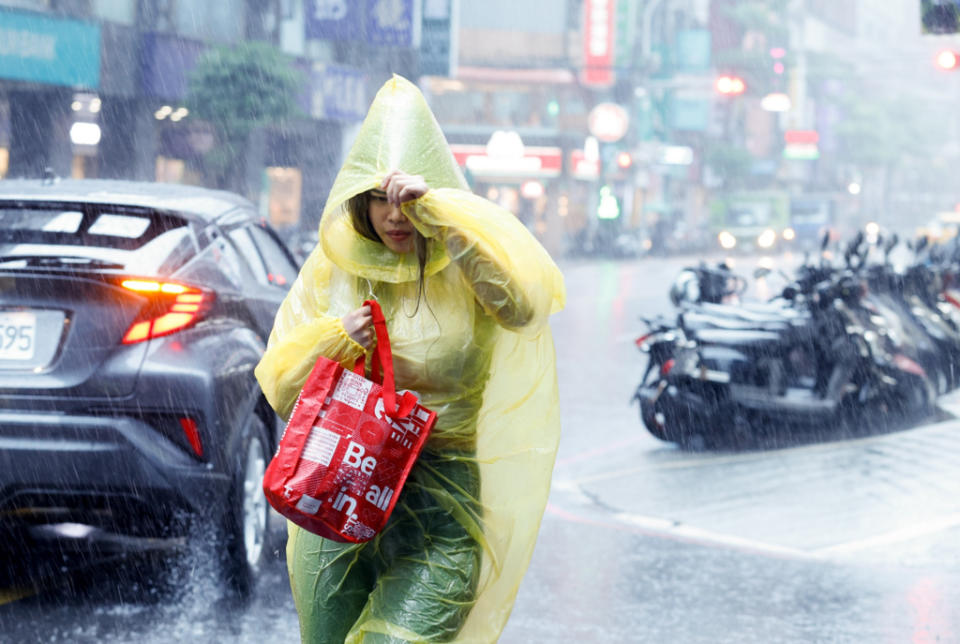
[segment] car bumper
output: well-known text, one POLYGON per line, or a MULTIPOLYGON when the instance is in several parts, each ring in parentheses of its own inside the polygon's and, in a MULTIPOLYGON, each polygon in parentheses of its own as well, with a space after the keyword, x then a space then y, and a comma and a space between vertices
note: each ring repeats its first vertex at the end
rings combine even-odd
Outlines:
POLYGON ((72 522, 94 525, 114 532, 146 536, 170 536, 183 527, 181 519, 199 513, 209 514, 227 494, 230 479, 207 464, 192 458, 180 448, 162 437, 147 423, 128 417, 104 417, 28 412, 0 412, 0 516, 5 525, 23 524, 32 525, 72 522))

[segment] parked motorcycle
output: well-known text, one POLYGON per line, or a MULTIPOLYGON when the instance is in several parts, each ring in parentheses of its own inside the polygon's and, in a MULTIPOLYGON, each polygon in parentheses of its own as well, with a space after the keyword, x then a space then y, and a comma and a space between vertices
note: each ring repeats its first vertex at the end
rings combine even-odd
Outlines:
MULTIPOLYGON (((762 437, 788 436, 810 429, 840 431, 867 415, 886 424, 927 412, 935 394, 924 369, 864 299, 868 291, 859 273, 863 266, 862 237, 849 244, 843 267, 807 262, 773 302, 750 305, 717 304, 704 297, 703 281, 713 278, 707 271, 685 269, 675 290, 681 297, 671 297, 680 309, 674 327, 662 323, 650 337, 673 339, 669 347, 660 347, 657 359, 653 355, 633 398, 639 402, 643 423, 657 438, 690 446, 746 445, 762 437), (698 277, 697 289, 690 288, 690 275, 698 277)), ((652 349, 649 339, 642 344, 652 349)))

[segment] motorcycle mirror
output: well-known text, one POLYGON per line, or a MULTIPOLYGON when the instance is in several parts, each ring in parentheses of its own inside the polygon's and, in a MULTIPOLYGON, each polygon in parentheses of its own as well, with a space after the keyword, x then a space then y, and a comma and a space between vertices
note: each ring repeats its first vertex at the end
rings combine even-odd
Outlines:
POLYGON ((754 270, 753 274, 756 279, 764 278, 765 277, 772 273, 772 269, 765 267, 759 267, 754 270))
POLYGON ((894 232, 888 240, 884 248, 886 253, 890 254, 889 253, 899 242, 899 236, 894 232))
POLYGON ((859 248, 864 242, 864 234, 862 230, 858 231, 851 243, 851 248, 855 249, 859 248))
POLYGON ((821 241, 820 247, 823 252, 827 247, 830 241, 830 235, 829 231, 824 231, 821 241))
POLYGON ((929 242, 929 238, 925 236, 920 238, 917 242, 916 247, 916 251, 917 253, 921 252, 928 246, 929 242))

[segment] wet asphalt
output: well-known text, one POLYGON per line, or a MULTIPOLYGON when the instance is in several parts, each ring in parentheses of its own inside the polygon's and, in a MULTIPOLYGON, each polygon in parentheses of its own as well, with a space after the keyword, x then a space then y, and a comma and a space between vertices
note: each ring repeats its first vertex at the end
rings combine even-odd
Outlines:
MULTIPOLYGON (((644 330, 637 317, 670 311, 666 287, 687 258, 651 258, 620 262, 586 261, 564 263, 569 306, 553 319, 562 397, 563 432, 551 496, 534 556, 501 643, 560 642, 795 643, 818 642, 960 642, 960 424, 945 412, 939 421, 905 431, 844 437, 816 434, 781 446, 741 451, 688 451, 656 440, 645 431, 630 400, 644 363, 632 340, 644 330)), ((296 618, 279 549, 249 602, 240 603, 225 596, 201 550, 172 562, 140 555, 91 561, 80 556, 39 560, 6 554, 0 598, 0 642, 297 642, 296 618)), ((746 274, 757 258, 742 258, 736 267, 746 274)), ((956 409, 953 400, 944 400, 945 410, 956 409)))

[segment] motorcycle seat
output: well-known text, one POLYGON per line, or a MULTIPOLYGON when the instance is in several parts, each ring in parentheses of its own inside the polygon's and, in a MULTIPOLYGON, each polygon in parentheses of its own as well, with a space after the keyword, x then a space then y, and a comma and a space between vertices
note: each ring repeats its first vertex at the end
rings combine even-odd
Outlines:
POLYGON ((780 334, 776 332, 753 329, 736 329, 706 328, 695 331, 693 338, 705 344, 742 346, 778 344, 782 341, 780 334))
POLYGON ((704 313, 719 316, 758 321, 779 321, 797 316, 799 312, 792 308, 779 303, 747 302, 735 306, 711 303, 703 303, 696 309, 704 313))
POLYGON ((697 331, 707 329, 719 329, 749 331, 763 331, 777 333, 787 332, 791 327, 790 322, 782 319, 760 319, 752 320, 706 314, 693 311, 687 311, 681 314, 683 327, 689 331, 697 331))

